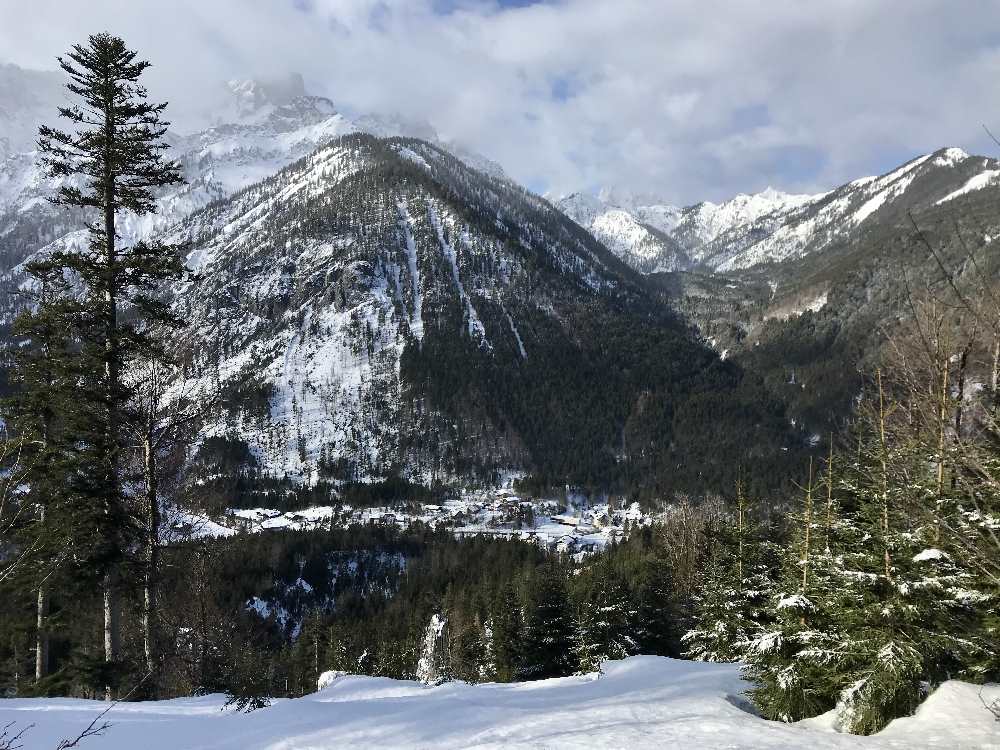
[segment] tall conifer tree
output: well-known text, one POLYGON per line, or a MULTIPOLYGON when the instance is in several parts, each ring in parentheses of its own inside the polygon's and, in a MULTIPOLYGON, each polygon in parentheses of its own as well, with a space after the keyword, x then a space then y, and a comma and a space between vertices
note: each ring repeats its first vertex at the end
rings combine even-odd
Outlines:
POLYGON ((740 480, 737 484, 735 513, 719 521, 713 531, 710 550, 700 577, 700 590, 695 599, 695 626, 682 637, 687 657, 701 661, 730 662, 742 659, 752 640, 759 635, 770 615, 767 606, 773 583, 771 579, 774 553, 773 545, 764 540, 753 518, 740 480))
POLYGON ((749 693, 761 714, 767 718, 794 721, 821 713, 833 707, 839 692, 844 686, 837 669, 844 640, 836 622, 844 606, 850 606, 853 585, 841 575, 839 559, 842 552, 845 530, 841 527, 834 492, 834 456, 831 442, 821 503, 812 479, 812 466, 801 512, 792 515, 793 533, 785 555, 782 579, 772 599, 774 622, 751 642, 746 657, 745 675, 756 685, 749 693))
POLYGON ((937 685, 969 658, 967 650, 975 644, 967 639, 973 613, 965 595, 968 577, 953 563, 952 555, 941 545, 932 514, 925 512, 929 504, 938 504, 941 485, 939 471, 927 457, 935 455, 935 435, 913 434, 905 420, 896 425, 892 417, 897 408, 877 371, 876 387, 867 416, 867 440, 863 441, 858 471, 854 473, 854 486, 848 488, 855 512, 847 523, 858 528, 851 536, 857 541, 843 554, 843 577, 851 582, 855 594, 841 612, 845 657, 837 666, 840 678, 847 685, 839 697, 838 724, 852 733, 869 734, 879 730, 895 717, 912 713, 924 696, 927 687, 937 685))
POLYGON ((89 247, 79 252, 57 250, 36 266, 36 272, 57 273, 74 278, 82 287, 80 351, 87 360, 98 363, 99 371, 82 397, 90 402, 91 428, 87 436, 97 469, 80 487, 92 503, 90 515, 98 544, 91 552, 92 563, 101 571, 104 600, 104 650, 108 698, 113 692, 112 672, 120 657, 119 579, 131 542, 122 469, 122 422, 130 395, 123 381, 124 364, 133 356, 162 355, 156 329, 179 324, 157 291, 162 282, 179 276, 183 269, 178 247, 158 242, 123 242, 118 230, 118 219, 128 213, 139 216, 155 212, 155 190, 181 181, 179 165, 164 158, 166 123, 160 117, 167 105, 150 103, 139 79, 150 64, 128 49, 123 40, 102 32, 57 60, 70 79, 67 87, 78 103, 58 111, 73 126, 71 131, 40 127, 38 147, 50 175, 63 179, 54 203, 91 210, 96 218, 89 226, 89 247))
POLYGON ((514 680, 518 674, 521 661, 523 628, 521 603, 513 584, 508 581, 497 592, 490 621, 490 653, 493 661, 489 668, 489 678, 502 682, 509 682, 514 680))
POLYGON ((636 619, 637 613, 630 593, 624 582, 605 557, 590 573, 591 581, 580 605, 576 631, 576 652, 579 670, 584 673, 600 670, 602 661, 625 658, 638 652, 638 644, 635 637, 637 626, 636 619))

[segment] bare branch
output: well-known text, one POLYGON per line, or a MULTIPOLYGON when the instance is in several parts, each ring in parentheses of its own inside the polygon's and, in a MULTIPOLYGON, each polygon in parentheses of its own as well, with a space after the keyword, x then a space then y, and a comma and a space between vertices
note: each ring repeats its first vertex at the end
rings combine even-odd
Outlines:
POLYGON ((0 750, 21 750, 24 746, 21 741, 29 730, 36 726, 32 722, 15 733, 16 722, 9 722, 0 729, 0 750))
POLYGON ((979 699, 982 704, 994 717, 996 721, 1000 722, 1000 699, 995 700, 991 703, 987 703, 986 699, 983 696, 983 688, 980 688, 978 695, 979 699))
POLYGON ((55 750, 66 750, 77 747, 81 741, 90 737, 103 735, 112 725, 108 722, 102 720, 110 711, 120 703, 128 700, 148 678, 152 676, 152 672, 147 672, 129 691, 125 696, 112 702, 92 720, 88 726, 73 739, 62 739, 55 750))

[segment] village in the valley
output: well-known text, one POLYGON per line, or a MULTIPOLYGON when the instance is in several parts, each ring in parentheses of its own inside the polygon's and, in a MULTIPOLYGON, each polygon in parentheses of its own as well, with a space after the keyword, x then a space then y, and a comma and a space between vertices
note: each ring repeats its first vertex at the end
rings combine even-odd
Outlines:
POLYGON ((523 498, 511 487, 496 489, 465 489, 437 504, 401 504, 391 507, 354 508, 348 505, 320 506, 285 512, 269 508, 230 509, 223 518, 215 520, 188 513, 178 513, 170 526, 170 536, 175 539, 209 536, 227 536, 239 533, 257 533, 274 529, 346 528, 356 524, 392 526, 407 528, 420 523, 436 529, 451 529, 458 538, 479 535, 521 539, 534 542, 553 552, 570 555, 593 553, 626 536, 635 527, 652 524, 654 516, 642 510, 637 502, 626 506, 616 504, 613 499, 591 504, 585 496, 566 491, 564 500, 523 498))

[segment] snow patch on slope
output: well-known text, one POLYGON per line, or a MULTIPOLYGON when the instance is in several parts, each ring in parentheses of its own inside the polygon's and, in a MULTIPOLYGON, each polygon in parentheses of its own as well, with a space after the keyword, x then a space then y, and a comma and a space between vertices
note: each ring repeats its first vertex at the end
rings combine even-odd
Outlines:
POLYGON ((424 333, 424 325, 422 313, 423 299, 420 284, 417 260, 417 251, 412 229, 413 225, 413 220, 404 201, 400 201, 397 205, 400 215, 400 224, 403 230, 407 257, 408 268, 411 280, 413 300, 413 309, 410 319, 410 328, 418 342, 422 344, 424 333))
POLYGON ((480 341, 481 344, 488 348, 492 348, 486 337, 486 331, 461 280, 456 249, 445 237, 442 221, 435 206, 431 203, 428 209, 430 221, 437 235, 438 241, 444 255, 449 264, 457 291, 465 307, 468 320, 468 332, 470 336, 480 341))
POLYGON ((513 319, 509 313, 505 313, 511 330, 515 338, 521 357, 526 361, 528 357, 522 339, 513 319))
POLYGON ((983 189, 1000 181, 1000 170, 987 170, 971 177, 963 186, 947 195, 936 202, 936 206, 971 192, 983 189))

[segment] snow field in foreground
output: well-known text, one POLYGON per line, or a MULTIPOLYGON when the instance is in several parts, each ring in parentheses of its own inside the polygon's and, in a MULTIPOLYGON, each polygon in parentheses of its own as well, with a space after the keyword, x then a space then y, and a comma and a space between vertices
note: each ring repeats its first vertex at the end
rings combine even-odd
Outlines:
MULTIPOLYGON (((113 724, 103 737, 86 739, 81 747, 97 750, 177 750, 200 748, 208 750, 314 750, 338 748, 481 748, 485 747, 658 749, 747 748, 1000 748, 1000 726, 980 703, 979 687, 954 681, 943 684, 912 717, 897 720, 876 737, 856 737, 830 732, 823 717, 792 725, 765 721, 745 712, 738 665, 706 664, 646 656, 605 663, 604 674, 521 683, 473 685, 450 683, 435 687, 384 678, 337 676, 320 692, 298 699, 275 701, 271 707, 246 715, 220 711, 225 699, 219 695, 117 705, 105 718, 113 724)), ((10 699, 0 701, 0 728, 13 720, 19 726, 35 723, 24 739, 24 748, 54 748, 60 739, 75 737, 107 704, 75 699, 10 699)), ((1000 686, 990 685, 982 693, 987 702, 1000 698, 1000 686)))

